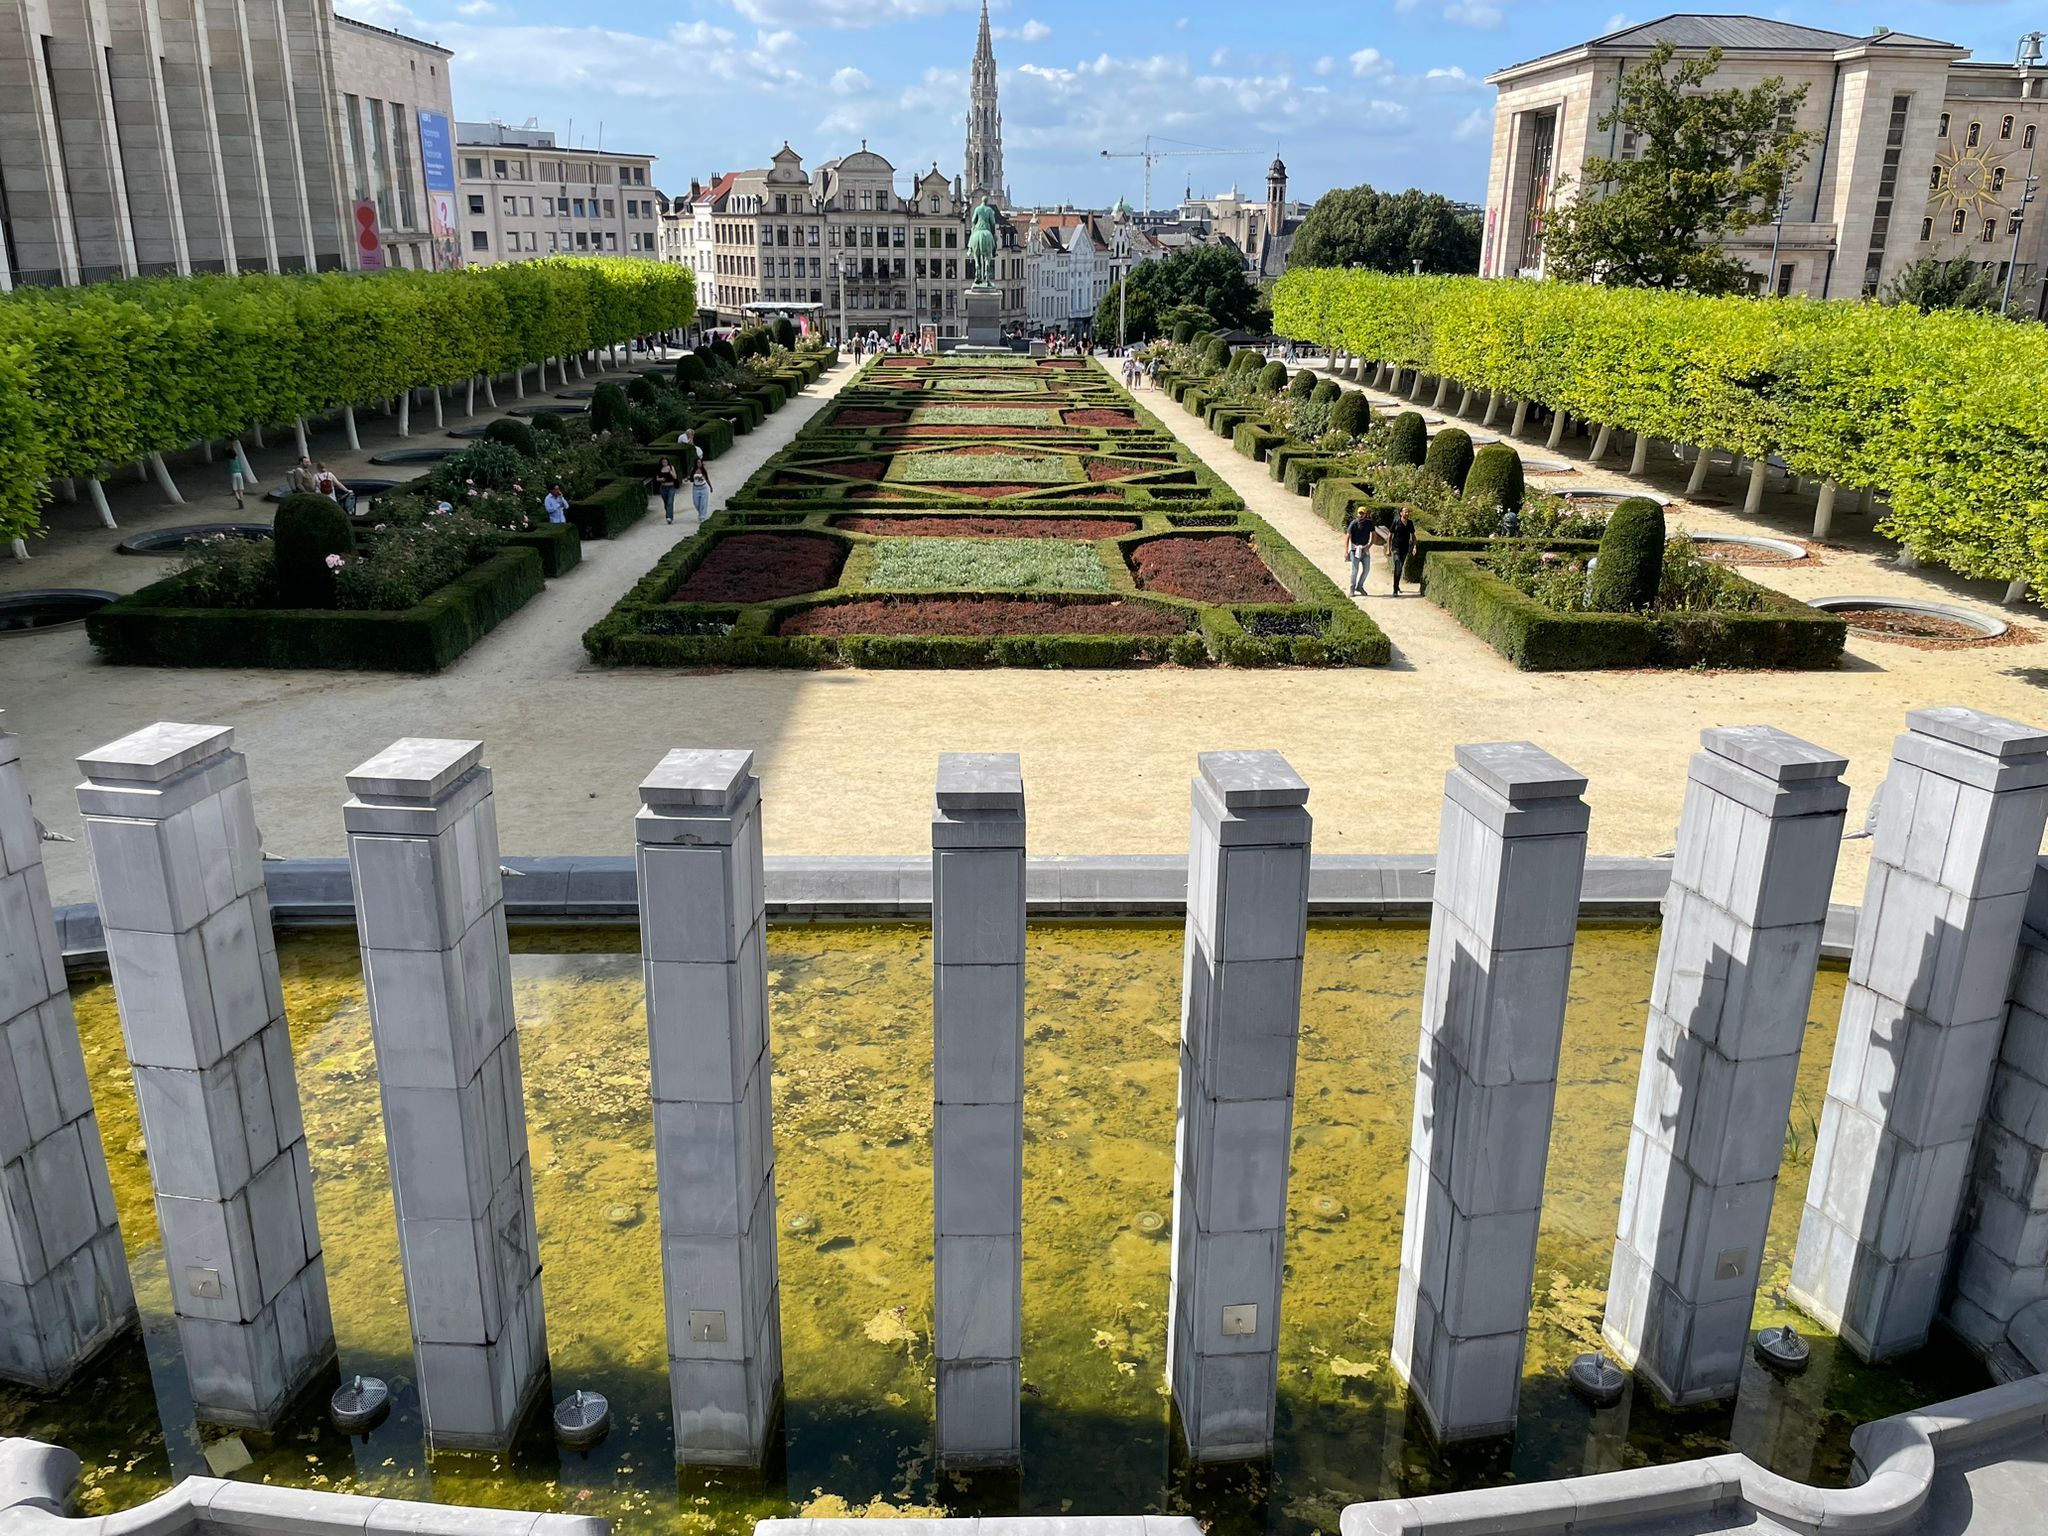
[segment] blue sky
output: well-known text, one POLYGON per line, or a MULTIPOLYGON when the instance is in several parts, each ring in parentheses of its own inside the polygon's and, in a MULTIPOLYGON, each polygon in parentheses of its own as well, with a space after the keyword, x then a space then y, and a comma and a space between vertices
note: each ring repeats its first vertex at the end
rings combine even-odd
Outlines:
MULTIPOLYGON (((1418 186, 1476 202, 1483 194, 1494 95, 1482 77, 1503 66, 1669 12, 1660 6, 1617 10, 1612 0, 1251 0, 1225 6, 1182 0, 998 0, 993 5, 1009 180, 1016 200, 1106 206, 1120 194, 1141 201, 1139 162, 1101 159, 1101 149, 1137 150, 1147 133, 1242 154, 1164 160, 1154 172, 1154 205, 1171 203, 1183 189, 1259 188, 1276 147, 1291 168, 1291 193, 1308 199, 1335 185, 1418 186)), ((457 115, 538 124, 587 142, 660 155, 655 177, 666 191, 685 191, 692 176, 764 164, 786 136, 811 164, 857 148, 862 137, 906 172, 937 162, 950 175, 959 169, 979 0, 406 0, 338 0, 339 11, 451 46, 457 115)), ((2020 33, 2048 24, 2048 9, 2030 0, 1817 0, 1753 13, 1861 35, 1881 25, 1956 41, 1982 58, 2009 59, 2020 33)))

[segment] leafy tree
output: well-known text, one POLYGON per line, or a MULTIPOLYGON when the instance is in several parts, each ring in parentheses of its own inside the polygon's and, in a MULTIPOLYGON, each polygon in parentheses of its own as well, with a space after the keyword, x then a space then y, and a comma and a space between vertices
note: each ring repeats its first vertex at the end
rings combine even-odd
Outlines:
POLYGON ((1481 249, 1481 228, 1478 216, 1460 212, 1443 196, 1414 189, 1392 194, 1362 185, 1329 192, 1310 209, 1295 237, 1289 256, 1289 266, 1365 268, 1410 274, 1419 259, 1424 273, 1476 273, 1481 249))
POLYGON ((1719 49, 1675 62, 1672 44, 1659 42, 1647 60, 1621 76, 1616 104, 1598 120, 1599 131, 1634 138, 1637 150, 1626 158, 1588 157, 1574 197, 1562 200, 1571 178, 1558 183, 1558 204, 1543 235, 1546 271, 1565 280, 1721 294, 1748 291, 1753 274, 1721 248, 1725 235, 1769 219, 1781 191, 1807 160, 1813 134, 1783 126, 1805 101, 1806 85, 1790 88, 1776 75, 1745 88, 1707 89, 1723 58, 1719 49))
POLYGON ((2003 294, 1990 266, 1962 257, 1947 259, 1923 257, 1899 273, 1881 296, 1884 303, 1914 306, 1924 314, 1939 310, 1997 310, 2003 294))
POLYGON ((1263 333, 1271 328, 1271 314, 1264 297, 1245 272, 1240 254, 1220 245, 1177 249, 1165 257, 1135 265, 1125 282, 1112 285, 1098 306, 1094 328, 1096 337, 1113 341, 1117 334, 1119 290, 1128 285, 1129 297, 1125 315, 1127 337, 1134 341, 1169 333, 1181 319, 1195 319, 1187 307, 1199 308, 1206 326, 1263 333))

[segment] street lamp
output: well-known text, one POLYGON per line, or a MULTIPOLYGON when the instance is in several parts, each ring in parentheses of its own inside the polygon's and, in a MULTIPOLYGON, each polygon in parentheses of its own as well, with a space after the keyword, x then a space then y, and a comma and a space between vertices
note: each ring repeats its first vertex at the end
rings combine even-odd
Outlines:
POLYGON ((839 346, 844 349, 848 344, 845 280, 846 271, 844 255, 835 254, 832 258, 833 271, 837 280, 839 304, 839 346))
POLYGON ((1772 253, 1767 276, 1767 291, 1775 292, 1779 282, 1779 260, 1783 225, 1790 209, 1791 194, 1789 189, 1781 189, 1776 202, 1772 253))
POLYGON ((2002 316, 2008 314, 2017 269, 2020 244, 2027 208, 2035 200, 2037 180, 2034 168, 2035 150, 2030 148, 2027 171, 2018 205, 2011 210, 2012 244, 1999 312, 2002 316))
POLYGON ((1120 198, 1114 224, 1114 252, 1119 272, 1118 352, 1121 356, 1126 349, 1128 279, 1130 272, 1130 235, 1128 207, 1120 198))

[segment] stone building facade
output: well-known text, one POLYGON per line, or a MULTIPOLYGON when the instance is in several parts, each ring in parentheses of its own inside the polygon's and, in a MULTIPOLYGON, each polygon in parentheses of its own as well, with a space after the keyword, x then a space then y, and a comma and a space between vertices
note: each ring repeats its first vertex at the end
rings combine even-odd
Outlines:
POLYGON ((1726 241, 1727 251, 1754 270, 1759 291, 1830 298, 1872 297, 1921 257, 1969 258, 2002 283, 2012 266, 2014 312, 2040 316, 2045 299, 2041 219, 2021 220, 2015 267, 2014 213, 2037 166, 2037 138, 2048 117, 2048 72, 2037 63, 1979 64, 1955 44, 1891 31, 1860 37, 1748 16, 1677 15, 1625 29, 1490 75, 1498 91, 1481 269, 1486 276, 1542 275, 1544 218, 1589 155, 1627 159, 1636 149, 1629 135, 1598 125, 1614 104, 1619 79, 1666 39, 1684 55, 1723 50, 1715 87, 1748 87, 1772 76, 1808 88, 1792 124, 1815 135, 1807 161, 1790 186, 1782 224, 1761 208, 1758 223, 1726 241))
POLYGON ((394 264, 427 253, 419 199, 405 219, 405 175, 417 169, 420 111, 449 112, 448 53, 436 46, 332 15, 326 0, 282 0, 269 7, 194 7, 157 0, 102 6, 63 5, 51 0, 0 0, 0 290, 181 273, 330 270, 358 265, 352 219, 358 186, 378 203, 394 264), (351 124, 363 134, 363 152, 355 152, 351 124))
POLYGON ((471 265, 489 265, 559 255, 619 255, 659 260, 661 219, 653 177, 653 155, 557 146, 553 132, 492 122, 457 123, 455 151, 464 258, 471 265))

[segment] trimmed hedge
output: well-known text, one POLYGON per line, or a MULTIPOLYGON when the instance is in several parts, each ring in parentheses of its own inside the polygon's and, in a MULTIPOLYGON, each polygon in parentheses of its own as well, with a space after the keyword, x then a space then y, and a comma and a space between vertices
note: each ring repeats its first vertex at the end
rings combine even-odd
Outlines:
POLYGON ((614 538, 647 513, 649 498, 645 480, 621 478, 603 482, 585 499, 572 503, 568 510, 568 518, 583 540, 614 538))
POLYGON ((409 610, 389 612, 191 608, 179 606, 186 578, 177 574, 124 597, 88 616, 87 635, 103 660, 114 664, 366 670, 424 673, 443 669, 543 589, 542 560, 533 548, 504 547, 409 610))
POLYGON ((572 524, 543 523, 531 529, 509 534, 504 542, 510 546, 534 549, 541 561, 543 575, 551 579, 565 574, 580 563, 582 541, 578 529, 572 524))
POLYGON ((1234 450, 1258 462, 1264 462, 1271 450, 1288 440, 1283 432, 1250 422, 1242 422, 1233 429, 1232 438, 1234 450))
POLYGON ((1559 671, 1636 667, 1771 668, 1813 670, 1835 667, 1843 651, 1847 626, 1840 617, 1807 607, 1771 589, 1743 583, 1766 597, 1767 606, 1758 612, 1685 614, 1565 613, 1553 610, 1490 574, 1484 556, 1440 550, 1429 562, 1426 595, 1522 670, 1559 671))

